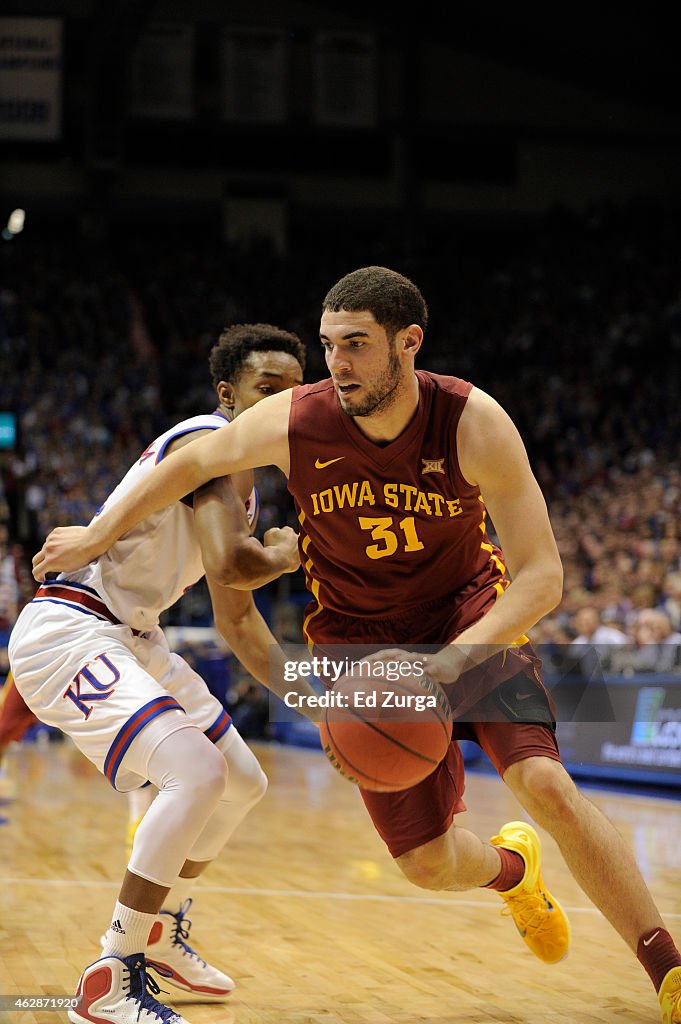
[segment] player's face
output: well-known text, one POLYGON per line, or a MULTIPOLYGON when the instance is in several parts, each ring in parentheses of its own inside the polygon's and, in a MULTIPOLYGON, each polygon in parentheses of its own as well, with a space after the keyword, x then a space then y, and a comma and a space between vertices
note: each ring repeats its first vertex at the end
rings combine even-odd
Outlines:
POLYGON ((388 337, 384 328, 377 324, 372 314, 367 312, 325 311, 321 318, 320 337, 329 371, 343 411, 352 416, 369 416, 388 412, 401 395, 408 370, 399 358, 395 339, 388 337))
POLYGON ((269 395, 281 392, 303 383, 303 372, 297 360, 289 353, 277 351, 251 352, 243 366, 237 381, 232 387, 233 403, 233 415, 237 415, 269 395))

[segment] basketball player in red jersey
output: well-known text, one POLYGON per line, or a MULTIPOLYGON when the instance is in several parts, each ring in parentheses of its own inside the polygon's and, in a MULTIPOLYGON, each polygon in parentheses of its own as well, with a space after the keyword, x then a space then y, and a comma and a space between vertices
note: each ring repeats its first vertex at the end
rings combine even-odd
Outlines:
POLYGON ((541 880, 539 837, 526 822, 510 822, 488 843, 453 822, 463 805, 464 772, 457 738, 475 738, 530 816, 556 840, 575 879, 641 961, 657 990, 664 1024, 681 1024, 681 956, 662 920, 629 849, 607 818, 579 792, 561 763, 555 736, 554 710, 526 634, 562 597, 562 568, 544 500, 515 425, 497 402, 467 381, 414 369, 427 323, 427 306, 418 288, 404 276, 384 267, 365 267, 343 277, 324 298, 320 333, 331 378, 267 398, 227 428, 168 457, 100 523, 54 530, 34 560, 34 576, 74 569, 103 551, 144 518, 212 478, 272 463, 286 473, 299 512, 301 556, 312 598, 303 628, 312 644, 439 644, 438 653, 426 659, 428 674, 445 686, 459 721, 446 760, 423 782, 398 794, 361 792, 372 820, 404 874, 415 884, 430 889, 464 890, 484 885, 499 891, 525 942, 540 959, 553 964, 568 954, 570 923, 541 880), (501 648, 505 652, 472 669, 476 651, 501 648), (493 545, 484 525, 489 513, 500 545, 493 545), (498 713, 474 715, 494 705, 498 713), (490 666, 499 671, 490 688, 490 666))

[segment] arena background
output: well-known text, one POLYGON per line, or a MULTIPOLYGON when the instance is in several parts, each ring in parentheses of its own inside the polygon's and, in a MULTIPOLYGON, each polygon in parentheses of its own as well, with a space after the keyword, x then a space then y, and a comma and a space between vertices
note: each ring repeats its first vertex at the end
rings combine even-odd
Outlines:
MULTIPOLYGON (((420 366, 468 378, 505 404, 521 431, 547 500, 565 567, 564 601, 533 633, 564 706, 561 741, 569 768, 583 777, 677 786, 681 778, 680 348, 681 344, 681 75, 674 34, 657 4, 627 12, 614 5, 448 10, 427 2, 401 15, 389 4, 168 2, 12 4, 0 19, 0 440, 0 674, 7 669, 6 644, 15 616, 34 591, 29 560, 54 525, 87 521, 138 452, 173 420, 213 407, 206 358, 223 325, 244 320, 267 320, 299 332, 309 349, 308 381, 326 374, 316 336, 321 297, 338 276, 360 265, 383 263, 414 277, 429 301, 431 322, 420 366), (597 702, 578 710, 586 681, 597 702)), ((266 694, 243 674, 213 636, 206 589, 199 585, 164 617, 174 643, 197 662, 248 738, 314 744, 303 723, 272 726, 266 694)), ((262 589, 257 598, 279 638, 298 641, 305 594, 302 572, 262 589)), ((262 504, 259 531, 295 519, 282 475, 267 469, 257 475, 262 504)))

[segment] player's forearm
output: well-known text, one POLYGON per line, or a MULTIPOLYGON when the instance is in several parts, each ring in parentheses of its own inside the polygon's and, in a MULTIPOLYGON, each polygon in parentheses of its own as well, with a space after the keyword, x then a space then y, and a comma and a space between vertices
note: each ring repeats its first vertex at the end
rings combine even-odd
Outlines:
MULTIPOLYGON (((154 467, 147 477, 116 502, 107 504, 103 513, 92 520, 88 526, 76 526, 58 527, 51 531, 40 550, 32 559, 33 576, 38 582, 44 581, 50 573, 71 571, 86 565, 104 553, 124 534, 131 530, 144 519, 194 490, 210 477, 213 470, 212 463, 221 462, 220 454, 211 449, 213 458, 195 458, 192 451, 213 438, 207 437, 170 454, 161 464, 154 467)), ((220 475, 219 465, 214 474, 220 475)))
POLYGON ((521 571, 485 615, 457 637, 451 646, 452 652, 461 662, 461 671, 486 661, 491 655, 514 645, 534 626, 559 603, 562 595, 562 573, 559 567, 544 568, 538 567, 521 571))
POLYGON ((192 450, 199 445, 192 445, 171 454, 154 468, 146 477, 89 526, 93 534, 103 545, 104 550, 150 515, 176 502, 206 482, 204 466, 192 458, 192 450))
POLYGON ((283 701, 287 694, 294 694, 302 698, 295 706, 300 708, 301 712, 316 723, 320 718, 319 708, 311 707, 308 698, 315 696, 315 692, 303 678, 287 683, 285 676, 286 656, 257 609, 253 607, 244 615, 238 618, 222 619, 216 617, 215 625, 234 654, 251 675, 283 701))

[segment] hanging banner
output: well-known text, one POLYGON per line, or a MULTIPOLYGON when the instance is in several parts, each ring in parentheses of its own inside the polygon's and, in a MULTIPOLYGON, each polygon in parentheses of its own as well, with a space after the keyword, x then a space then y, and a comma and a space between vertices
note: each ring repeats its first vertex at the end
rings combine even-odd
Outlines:
POLYGON ((191 119, 194 114, 194 63, 195 33, 193 24, 151 23, 141 34, 134 48, 131 64, 131 108, 133 116, 167 119, 191 119))
POLYGON ((0 17, 0 140, 56 141, 60 139, 62 130, 63 26, 60 18, 22 18, 0 17))
POLYGON ((257 124, 284 124, 288 117, 288 49, 286 36, 283 32, 240 29, 224 27, 221 34, 220 49, 221 115, 224 121, 257 124))
POLYGON ((344 31, 316 33, 314 44, 315 89, 314 118, 317 124, 325 126, 364 128, 374 127, 376 123, 376 50, 374 37, 366 33, 344 31))

